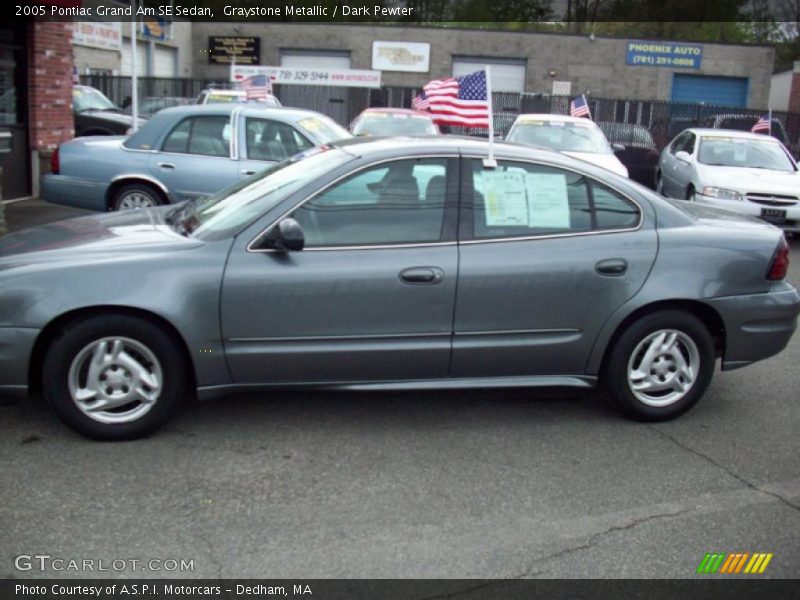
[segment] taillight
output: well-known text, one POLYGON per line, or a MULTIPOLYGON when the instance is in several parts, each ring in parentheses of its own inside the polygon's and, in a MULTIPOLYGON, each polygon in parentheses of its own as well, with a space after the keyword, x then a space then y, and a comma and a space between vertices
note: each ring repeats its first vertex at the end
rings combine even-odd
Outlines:
POLYGON ((783 280, 786 276, 789 267, 790 257, 789 246, 785 238, 782 239, 774 255, 767 274, 767 279, 771 281, 783 280))
POLYGON ((51 156, 50 161, 50 169, 51 173, 55 174, 59 174, 60 161, 59 160, 59 151, 58 146, 51 156))

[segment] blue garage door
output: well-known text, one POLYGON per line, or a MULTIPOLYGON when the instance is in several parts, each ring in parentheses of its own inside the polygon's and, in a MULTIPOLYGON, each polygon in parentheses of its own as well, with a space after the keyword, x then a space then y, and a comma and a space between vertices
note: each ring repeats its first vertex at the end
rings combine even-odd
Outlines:
POLYGON ((675 74, 673 78, 672 93, 672 101, 676 102, 699 103, 736 107, 746 107, 747 102, 748 78, 720 77, 679 74, 675 74))

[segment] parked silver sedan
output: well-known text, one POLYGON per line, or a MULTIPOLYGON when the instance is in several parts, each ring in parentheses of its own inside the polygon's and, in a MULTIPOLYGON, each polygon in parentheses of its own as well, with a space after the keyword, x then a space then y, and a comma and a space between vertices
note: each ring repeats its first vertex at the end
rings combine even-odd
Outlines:
POLYGON ((690 200, 763 219, 791 232, 800 232, 800 170, 791 155, 781 142, 771 136, 731 130, 693 128, 683 131, 661 152, 657 173, 657 190, 665 196, 690 200))
POLYGON ((40 389, 62 420, 86 436, 105 439, 133 438, 153 432, 190 396, 208 397, 241 390, 305 387, 371 390, 539 386, 590 388, 602 383, 615 403, 631 417, 643 420, 670 419, 693 407, 708 387, 718 358, 724 371, 742 367, 780 352, 794 333, 800 302, 797 291, 784 280, 790 253, 780 230, 768 224, 692 204, 674 203, 606 170, 552 151, 496 143, 497 165, 485 164, 487 141, 443 136, 424 139, 387 138, 314 148, 200 202, 78 218, 0 237, 0 392, 23 394, 40 389))
POLYGON ((350 133, 329 118, 316 112, 300 109, 252 107, 235 104, 210 104, 175 107, 160 111, 130 137, 108 136, 86 137, 66 142, 59 147, 51 161, 51 173, 42 177, 41 198, 51 202, 99 211, 150 207, 208 196, 269 166, 316 145, 351 137, 350 133))

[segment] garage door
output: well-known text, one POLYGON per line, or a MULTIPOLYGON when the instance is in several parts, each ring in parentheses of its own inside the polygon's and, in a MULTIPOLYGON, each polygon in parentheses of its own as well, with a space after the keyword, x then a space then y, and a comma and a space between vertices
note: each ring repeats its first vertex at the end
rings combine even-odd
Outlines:
MULTIPOLYGON (((310 109, 327 115, 343 126, 347 126, 350 119, 348 97, 348 88, 331 86, 283 85, 280 91, 280 100, 285 106, 289 106, 310 109)), ((350 52, 288 51, 282 51, 280 66, 292 68, 307 69, 350 69, 350 52)))
POLYGON ((745 107, 747 103, 748 79, 744 78, 704 76, 680 74, 675 74, 673 78, 672 93, 672 101, 676 102, 699 103, 735 107, 745 107))
POLYGON ((491 83, 493 91, 525 92, 526 61, 522 60, 508 60, 488 59, 469 57, 454 57, 452 75, 457 77, 484 69, 487 64, 491 66, 491 83))
POLYGON ((177 77, 177 49, 170 47, 156 44, 154 55, 154 69, 153 76, 158 77, 166 77, 170 78, 177 77))
MULTIPOLYGON (((131 76, 132 72, 131 57, 131 44, 129 39, 124 39, 122 46, 120 72, 121 76, 131 76)), ((137 40, 137 75, 141 76, 145 76, 147 71, 147 43, 137 40)))

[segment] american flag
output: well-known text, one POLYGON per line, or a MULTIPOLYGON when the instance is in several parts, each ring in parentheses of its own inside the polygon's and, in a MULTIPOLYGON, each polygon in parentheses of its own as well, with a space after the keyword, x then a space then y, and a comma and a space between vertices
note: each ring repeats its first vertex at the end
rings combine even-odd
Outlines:
POLYGON ((589 107, 584 94, 579 97, 574 99, 570 104, 570 116, 577 117, 586 117, 591 119, 591 115, 589 107))
POLYGON ((487 90, 486 75, 484 71, 478 71, 470 74, 455 78, 451 77, 432 81, 425 85, 422 92, 412 100, 412 107, 419 109, 425 109, 432 113, 434 122, 439 125, 461 126, 477 128, 489 128, 489 112, 487 90))
POLYGON ((751 129, 751 132, 757 133, 760 132, 766 132, 769 134, 771 131, 771 118, 770 114, 765 114, 755 123, 751 129))
POLYGON ((417 110, 426 110, 430 107, 430 102, 424 90, 418 95, 412 99, 412 107, 417 110))
POLYGON ((266 102, 271 92, 271 83, 265 74, 248 77, 242 81, 242 87, 246 92, 246 99, 266 102))
POLYGON ((77 85, 80 84, 80 79, 78 70, 77 66, 74 65, 72 71, 72 83, 77 85))

